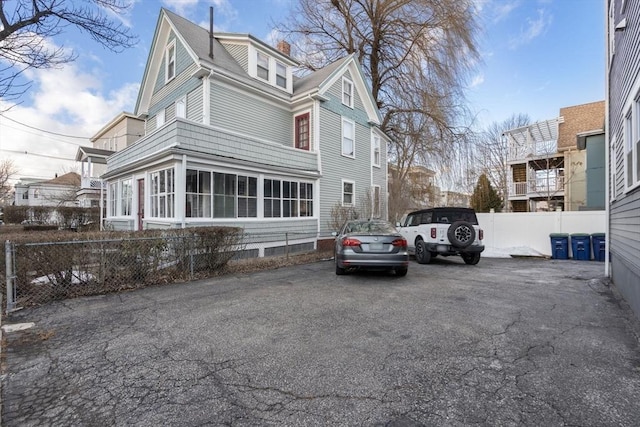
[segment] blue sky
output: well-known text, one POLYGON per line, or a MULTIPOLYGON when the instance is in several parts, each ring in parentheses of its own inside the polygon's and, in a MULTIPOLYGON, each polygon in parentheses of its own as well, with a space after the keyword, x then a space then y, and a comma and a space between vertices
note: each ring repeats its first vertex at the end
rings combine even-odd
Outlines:
MULTIPOLYGON (((78 61, 56 70, 33 71, 28 74, 35 83, 19 104, 0 117, 0 158, 12 157, 18 169, 18 175, 46 179, 71 170, 80 171, 74 160, 78 145, 90 145, 88 138, 119 113, 133 110, 160 8, 164 6, 197 23, 208 24, 209 5, 214 7, 216 31, 250 33, 270 44, 279 37, 273 32, 274 22, 285 20, 296 0, 137 0, 129 14, 119 18, 140 38, 137 46, 119 54, 109 52, 76 31, 69 30, 47 43, 73 49, 78 55, 78 61)), ((514 113, 526 113, 535 121, 557 117, 560 108, 604 99, 605 15, 604 0, 477 0, 483 32, 479 37, 481 58, 470 78, 467 95, 470 109, 477 116, 477 126, 482 127, 494 121, 502 121, 514 113)))

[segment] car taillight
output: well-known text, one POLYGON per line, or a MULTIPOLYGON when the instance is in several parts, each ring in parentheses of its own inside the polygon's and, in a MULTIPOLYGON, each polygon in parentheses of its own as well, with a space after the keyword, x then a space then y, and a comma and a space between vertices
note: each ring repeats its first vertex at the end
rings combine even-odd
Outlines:
POLYGON ((483 230, 481 229, 479 229, 479 240, 483 240, 483 230))
POLYGON ((356 247, 361 245, 361 243, 359 240, 352 238, 344 238, 342 241, 342 245, 346 247, 356 247))
POLYGON ((406 239, 402 238, 400 239, 395 239, 392 243, 393 246, 398 247, 403 247, 403 248, 407 247, 407 243, 406 239))
POLYGON ((430 234, 432 239, 434 239, 438 236, 436 235, 437 231, 435 227, 433 228, 431 228, 431 230, 430 234))

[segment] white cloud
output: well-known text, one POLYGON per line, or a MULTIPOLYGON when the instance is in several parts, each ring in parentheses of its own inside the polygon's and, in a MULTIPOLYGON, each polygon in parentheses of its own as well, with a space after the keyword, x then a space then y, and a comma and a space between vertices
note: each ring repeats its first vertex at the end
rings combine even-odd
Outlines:
MULTIPOLYGON (((12 107, 0 117, 0 152, 2 157, 12 159, 18 171, 17 177, 53 178, 55 173, 60 174, 70 170, 79 170, 74 160, 78 146, 91 146, 89 138, 119 113, 123 111, 131 111, 135 104, 139 83, 125 84, 121 87, 108 93, 103 92, 99 74, 90 74, 80 71, 76 62, 59 69, 41 70, 29 70, 27 76, 34 82, 28 93, 31 102, 29 106, 26 102, 12 107)), ((6 109, 9 105, 0 99, 0 110, 6 109)))
POLYGON ((520 0, 513 0, 509 1, 499 2, 492 8, 492 22, 497 23, 508 18, 514 10, 520 6, 521 2, 520 0))
POLYGON ((530 42, 541 35, 545 33, 550 26, 553 19, 552 15, 547 14, 544 9, 537 9, 537 16, 535 19, 527 18, 525 25, 518 36, 510 40, 509 45, 511 49, 515 49, 530 42))
POLYGON ((472 80, 470 87, 473 88, 478 86, 484 83, 484 75, 482 74, 478 74, 480 75, 476 75, 472 80))

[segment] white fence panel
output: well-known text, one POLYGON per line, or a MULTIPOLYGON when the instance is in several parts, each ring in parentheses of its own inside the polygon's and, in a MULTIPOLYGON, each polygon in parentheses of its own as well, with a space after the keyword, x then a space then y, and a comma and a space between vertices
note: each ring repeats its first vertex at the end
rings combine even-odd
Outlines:
POLYGON ((551 244, 549 234, 554 233, 564 233, 568 234, 579 233, 604 233, 606 229, 605 211, 555 211, 553 212, 516 213, 478 213, 477 215, 480 226, 484 231, 484 243, 487 250, 526 247, 530 248, 545 255, 551 256, 551 244))

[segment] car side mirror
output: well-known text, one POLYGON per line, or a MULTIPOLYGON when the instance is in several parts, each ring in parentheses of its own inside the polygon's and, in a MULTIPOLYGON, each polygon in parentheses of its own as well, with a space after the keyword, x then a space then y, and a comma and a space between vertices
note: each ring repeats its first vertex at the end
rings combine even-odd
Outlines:
POLYGON ((401 227, 401 223, 400 222, 396 222, 395 226, 397 227, 401 227))
POLYGON ((330 234, 334 237, 337 237, 338 233, 335 231, 334 231, 330 234))

